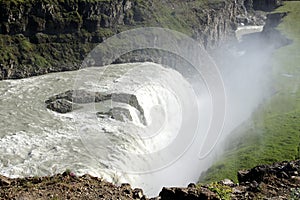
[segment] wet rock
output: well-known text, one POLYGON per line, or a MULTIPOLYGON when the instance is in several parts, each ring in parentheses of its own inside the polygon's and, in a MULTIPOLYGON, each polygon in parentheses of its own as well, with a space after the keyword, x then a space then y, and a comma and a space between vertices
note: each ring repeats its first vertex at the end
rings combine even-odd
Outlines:
POLYGON ((96 113, 97 116, 101 118, 105 118, 107 116, 111 118, 122 122, 131 121, 132 121, 132 117, 129 110, 125 108, 119 107, 113 107, 115 108, 111 108, 108 112, 100 112, 96 113))
MULTIPOLYGON (((146 120, 144 115, 144 111, 139 102, 137 98, 134 94, 120 93, 112 93, 94 92, 83 90, 69 90, 67 91, 48 98, 45 102, 47 108, 53 111, 60 113, 67 113, 77 109, 81 108, 80 104, 97 103, 109 100, 113 102, 122 103, 127 104, 135 108, 139 113, 139 117, 142 124, 147 125, 146 120)), ((132 117, 129 110, 125 108, 119 107, 113 107, 109 111, 101 112, 97 112, 97 116, 102 118, 107 116, 112 118, 123 122, 128 121, 132 121, 132 117)))
POLYGON ((46 107, 51 110, 59 113, 67 113, 72 111, 73 109, 72 103, 64 99, 58 99, 56 100, 55 100, 46 104, 48 105, 46 107))
POLYGON ((97 102, 99 102, 111 99, 111 94, 107 94, 98 92, 94 92, 83 90, 69 90, 67 91, 51 97, 47 100, 44 102, 48 103, 54 101, 58 99, 64 99, 74 103, 83 104, 97 102))
MULTIPOLYGON (((122 93, 115 93, 111 95, 111 98, 113 102, 125 103, 135 108, 139 111, 140 115, 140 119, 143 124, 146 125, 146 120, 144 116, 144 111, 140 104, 139 104, 138 100, 136 96, 132 94, 122 93)), ((132 119, 131 120, 132 122, 132 119)))

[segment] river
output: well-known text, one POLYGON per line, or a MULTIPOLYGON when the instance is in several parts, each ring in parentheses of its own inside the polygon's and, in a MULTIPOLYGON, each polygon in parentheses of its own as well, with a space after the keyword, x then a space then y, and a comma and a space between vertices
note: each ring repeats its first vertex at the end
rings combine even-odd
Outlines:
MULTIPOLYGON (((129 182, 136 187, 142 187, 148 195, 153 196, 164 186, 185 186, 191 182, 196 182, 201 172, 209 167, 213 160, 214 153, 201 159, 198 155, 205 138, 203 134, 208 129, 212 111, 211 101, 209 92, 204 82, 197 85, 202 91, 200 95, 195 95, 191 85, 178 71, 156 64, 147 62, 116 65, 112 65, 106 68, 92 68, 79 71, 54 73, 18 80, 5 80, 0 82, 1 103, 0 108, 0 174, 11 177, 42 176, 60 173, 69 168, 79 175, 87 173, 100 177, 115 183, 129 182), (95 111, 107 106, 113 106, 111 102, 89 105, 78 111, 66 114, 59 114, 47 109, 45 102, 49 97, 73 89, 84 89, 92 91, 135 93, 145 112, 145 116, 148 123, 145 127, 137 118, 125 123, 107 118, 95 118, 95 111), (194 129, 192 122, 184 122, 188 119, 196 119, 202 122, 197 129, 196 137, 182 137, 182 146, 176 139, 179 130, 184 123, 186 131, 194 129), (78 87, 78 77, 82 77, 85 73, 85 81, 78 87), (98 77, 97 82, 90 77, 86 76, 88 70, 93 77, 98 77), (168 146, 173 146, 166 151, 168 146)), ((236 93, 239 88, 235 82, 239 81, 246 86, 254 84, 250 80, 246 83, 242 79, 251 75, 246 69, 240 75, 238 70, 233 70, 230 76, 224 79, 225 84, 232 89, 228 94, 230 102, 228 116, 238 118, 237 122, 228 121, 228 125, 223 129, 228 132, 250 115, 252 109, 260 100, 256 99, 245 112, 230 111, 232 105, 243 108, 243 97, 236 93)), ((246 27, 238 30, 238 38, 247 33, 262 30, 257 27, 246 27)), ((224 76, 228 73, 225 66, 222 72, 224 76)), ((261 94, 257 91, 257 96, 261 94)))

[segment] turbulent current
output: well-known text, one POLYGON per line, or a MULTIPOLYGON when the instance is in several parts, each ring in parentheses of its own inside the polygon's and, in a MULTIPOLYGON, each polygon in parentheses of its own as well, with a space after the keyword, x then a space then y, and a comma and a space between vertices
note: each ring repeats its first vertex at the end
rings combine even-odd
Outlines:
MULTIPOLYGON (((198 138, 196 130, 205 133, 208 128, 211 110, 209 95, 204 86, 200 95, 202 99, 198 101, 193 89, 180 73, 172 69, 153 63, 137 63, 132 64, 112 65, 107 67, 89 68, 74 72, 55 73, 19 80, 8 80, 0 82, 1 104, 0 103, 1 121, 0 162, 1 174, 12 177, 32 176, 36 175, 43 176, 62 172, 66 169, 70 169, 78 174, 87 173, 104 178, 115 183, 128 182, 135 186, 143 187, 149 195, 156 194, 163 185, 187 184, 199 176, 199 170, 193 170, 192 173, 173 175, 175 169, 182 171, 189 168, 175 161, 189 159, 189 150, 198 153, 205 134, 198 138), (141 123, 136 109, 128 105, 119 105, 110 101, 86 105, 82 108, 66 114, 59 114, 47 109, 44 101, 51 96, 72 89, 82 89, 100 92, 122 92, 136 95, 143 110, 148 125, 141 123), (132 117, 132 121, 123 122, 108 118, 97 118, 95 112, 114 106, 128 107, 132 117), (84 76, 84 83, 78 86, 78 77, 84 76), (187 132, 183 137, 178 133, 181 128, 187 132), (201 126, 197 125, 198 119, 202 121, 201 126), (165 180, 160 179, 163 175, 165 180), (188 132, 192 132, 189 137, 188 132)), ((193 167, 198 168, 197 161, 193 167)))
MULTIPOLYGON (((0 174, 11 177, 36 176, 52 175, 70 169, 79 175, 87 173, 100 177, 117 184, 127 182, 134 186, 143 188, 146 194, 150 196, 156 196, 163 186, 185 186, 191 182, 196 182, 203 171, 209 167, 222 149, 222 142, 231 131, 250 117, 251 113, 267 94, 268 89, 265 72, 269 70, 264 68, 270 51, 261 50, 248 53, 243 49, 236 50, 226 49, 221 56, 221 72, 226 89, 227 101, 216 94, 213 99, 214 89, 217 93, 225 91, 218 91, 214 84, 216 80, 209 67, 198 73, 182 69, 183 75, 177 70, 149 62, 141 63, 134 63, 87 68, 73 72, 54 73, 41 76, 18 80, 6 80, 0 82, 0 117, 0 174), (129 103, 116 102, 109 100, 101 102, 85 104, 69 113, 65 114, 60 114, 46 108, 45 101, 50 97, 70 90, 84 90, 93 92, 134 94, 142 108, 142 113, 129 103), (103 112, 115 107, 125 109, 130 113, 131 120, 120 121, 109 117, 98 117, 96 113, 103 112), (212 123, 218 121, 222 124, 222 116, 214 113, 222 103, 226 104, 226 117, 221 137, 221 131, 208 132, 218 126, 212 123), (211 80, 210 85, 203 79, 203 74, 211 80)), ((243 34, 243 30, 239 29, 238 35, 240 39, 243 34)), ((261 30, 254 26, 254 32, 261 30)))

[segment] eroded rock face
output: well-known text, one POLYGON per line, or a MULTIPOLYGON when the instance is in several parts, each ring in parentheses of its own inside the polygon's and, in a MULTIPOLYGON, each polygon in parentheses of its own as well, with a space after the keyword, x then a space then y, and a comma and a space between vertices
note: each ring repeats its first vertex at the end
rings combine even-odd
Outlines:
POLYGON ((52 35, 57 34, 72 33, 84 29, 90 32, 98 31, 100 27, 105 28, 109 28, 117 24, 122 25, 131 22, 133 16, 130 16, 128 12, 132 11, 133 1, 127 0, 120 0, 116 1, 94 1, 93 3, 88 1, 66 1, 68 2, 42 1, 35 2, 33 1, 29 1, 25 4, 20 1, 16 3, 9 1, 1 1, 0 14, 2 20, 0 24, 1 29, 0 33, 13 35, 16 34, 33 35, 37 33, 52 34, 52 35))
POLYGON ((97 112, 96 115, 101 118, 107 117, 107 116, 113 119, 124 122, 128 121, 132 121, 132 117, 129 110, 125 108, 119 107, 113 107, 115 108, 111 108, 108 112, 97 112))
MULTIPOLYGON (((53 111, 60 113, 66 113, 71 112, 75 109, 81 108, 80 105, 90 103, 97 103, 109 100, 113 102, 128 104, 134 108, 140 113, 139 117, 142 124, 146 125, 146 120, 144 115, 144 111, 139 103, 137 98, 134 94, 120 93, 111 93, 111 94, 100 92, 94 92, 82 90, 70 90, 51 97, 45 101, 47 108, 53 111)), ((96 116, 102 117, 107 116, 112 118, 123 122, 128 121, 132 121, 132 117, 129 110, 125 108, 119 107, 112 107, 109 111, 105 112, 98 112, 96 116)))
POLYGON ((49 109, 59 113, 67 113, 72 111, 73 109, 72 103, 64 99, 57 99, 53 101, 50 101, 48 102, 46 107, 49 109))
POLYGON ((96 92, 92 92, 83 90, 69 90, 67 91, 59 94, 49 98, 49 99, 45 101, 47 105, 50 102, 60 99, 64 99, 71 102, 81 104, 97 102, 99 102, 111 99, 112 95, 110 94, 96 92))

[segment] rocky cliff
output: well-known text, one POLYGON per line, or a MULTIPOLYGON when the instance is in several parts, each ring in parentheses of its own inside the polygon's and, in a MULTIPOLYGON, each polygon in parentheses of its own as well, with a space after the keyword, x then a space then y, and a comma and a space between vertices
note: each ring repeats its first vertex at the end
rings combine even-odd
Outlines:
POLYGON ((143 1, 139 0, 43 0, 36 1, 32 0, 0 0, 0 79, 21 78, 53 72, 78 69, 83 59, 95 46, 114 34, 137 27, 155 26, 168 28, 182 32, 192 37, 203 44, 208 49, 213 49, 234 36, 234 31, 238 24, 238 17, 246 16, 247 10, 251 12, 255 9, 267 10, 280 5, 281 0, 267 0, 263 1, 255 0, 218 0, 210 1, 202 0, 176 1, 166 0, 162 1, 156 0, 143 1))
POLYGON ((204 44, 206 48, 211 49, 216 47, 221 43, 229 38, 231 38, 237 25, 236 16, 244 12, 242 8, 243 0, 217 0, 212 2, 195 0, 185 1, 164 1, 152 0, 148 1, 132 0, 92 0, 88 1, 84 0, 52 0, 48 1, 44 0, 37 1, 29 0, 0 0, 0 79, 16 78, 20 78, 52 72, 78 69, 83 58, 98 44, 107 38, 119 32, 137 27, 146 26, 155 26, 168 28, 186 33, 204 44))

